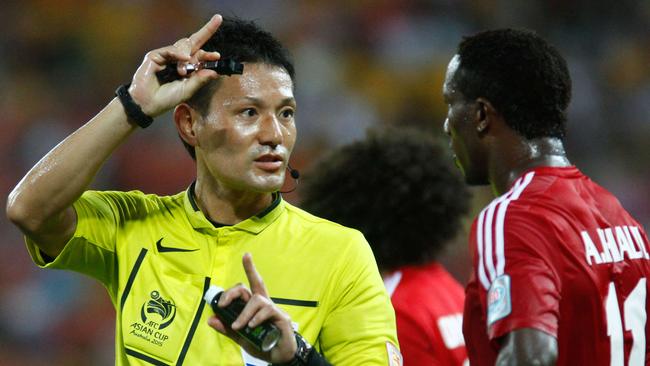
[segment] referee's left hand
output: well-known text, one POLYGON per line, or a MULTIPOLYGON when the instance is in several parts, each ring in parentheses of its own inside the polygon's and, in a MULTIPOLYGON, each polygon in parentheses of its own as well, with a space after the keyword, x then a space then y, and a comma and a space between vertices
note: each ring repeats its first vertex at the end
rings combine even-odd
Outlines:
POLYGON ((232 323, 232 327, 228 327, 215 316, 209 317, 208 324, 216 330, 234 340, 251 355, 262 360, 273 363, 285 363, 291 361, 294 357, 297 347, 289 315, 274 304, 269 297, 262 278, 256 270, 250 253, 246 253, 243 257, 243 265, 251 290, 240 284, 225 291, 220 298, 217 306, 226 307, 233 299, 240 298, 248 303, 238 318, 232 323), (267 352, 262 352, 253 347, 250 343, 235 332, 247 326, 255 327, 268 320, 281 331, 281 337, 276 346, 267 352))
POLYGON ((188 77, 161 85, 155 75, 159 71, 163 70, 169 63, 177 63, 178 73, 185 77, 187 73, 183 65, 190 63, 196 63, 206 61, 217 61, 221 55, 217 52, 207 52, 201 49, 217 30, 222 22, 222 17, 216 14, 200 29, 188 37, 180 39, 171 45, 153 50, 146 54, 142 63, 134 74, 129 88, 129 92, 136 103, 142 108, 143 112, 151 117, 156 117, 180 103, 189 99, 202 86, 214 79, 218 78, 218 74, 214 70, 203 69, 193 73, 188 77))

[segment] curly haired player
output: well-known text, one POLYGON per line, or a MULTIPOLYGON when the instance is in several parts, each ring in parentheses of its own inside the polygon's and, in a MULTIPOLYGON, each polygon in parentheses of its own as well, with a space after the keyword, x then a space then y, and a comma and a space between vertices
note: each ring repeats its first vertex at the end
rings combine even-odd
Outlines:
POLYGON ((303 207, 323 217, 360 230, 367 238, 373 250, 396 312, 398 337, 405 365, 463 365, 466 361, 466 354, 462 333, 462 310, 464 295, 462 287, 436 260, 439 253, 459 232, 462 217, 467 213, 470 196, 445 149, 420 132, 396 129, 372 133, 364 140, 340 148, 315 167, 305 183, 303 207))

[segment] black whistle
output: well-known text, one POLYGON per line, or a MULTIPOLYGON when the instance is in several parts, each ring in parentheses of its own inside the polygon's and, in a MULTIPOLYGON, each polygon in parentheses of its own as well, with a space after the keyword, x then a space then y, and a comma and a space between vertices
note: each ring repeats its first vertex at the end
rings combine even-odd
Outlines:
MULTIPOLYGON (((236 332, 259 350, 265 352, 270 351, 278 342, 281 336, 280 330, 273 324, 267 321, 253 328, 247 326, 236 332)), ((217 286, 211 285, 204 295, 204 299, 213 310, 220 320, 230 326, 238 317, 246 306, 246 302, 239 298, 235 299, 227 306, 222 308, 217 305, 220 298, 224 291, 223 289, 217 286)))
MULTIPOLYGON (((234 74, 242 74, 244 66, 241 62, 237 62, 231 59, 219 59, 221 60, 203 62, 196 65, 192 64, 188 64, 185 66, 188 73, 189 74, 197 70, 204 69, 210 69, 215 71, 220 75, 225 75, 230 76, 234 74)), ((166 68, 156 73, 159 83, 163 84, 183 78, 177 73, 177 63, 166 65, 166 68)))

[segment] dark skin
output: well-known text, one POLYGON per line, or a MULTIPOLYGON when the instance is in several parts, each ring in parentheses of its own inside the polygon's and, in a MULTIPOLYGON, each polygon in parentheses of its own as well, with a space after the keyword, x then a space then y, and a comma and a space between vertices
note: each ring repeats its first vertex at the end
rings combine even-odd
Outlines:
POLYGON ((503 138, 493 139, 488 164, 488 179, 495 195, 499 196, 505 193, 511 188, 514 181, 526 171, 534 167, 543 166, 563 167, 571 165, 566 156, 562 141, 556 138, 543 138, 531 140, 527 140, 521 137, 515 132, 507 127, 496 111, 489 102, 485 101, 482 106, 485 111, 487 128, 498 122, 489 121, 499 118, 507 130, 503 132, 503 138))
POLYGON ((511 332, 506 335, 500 340, 501 348, 495 364, 497 366, 536 365, 555 365, 557 357, 557 342, 554 337, 535 329, 529 328, 523 328, 511 332))
MULTIPOLYGON (((469 101, 458 88, 454 80, 457 73, 461 73, 459 56, 455 55, 449 64, 443 89, 443 94, 449 109, 444 125, 444 131, 450 138, 450 145, 455 155, 456 162, 463 173, 468 184, 475 185, 490 185, 494 194, 500 196, 509 190, 516 179, 529 169, 540 166, 563 167, 572 165, 567 157, 561 140, 556 138, 542 138, 530 140, 525 138, 508 126, 504 118, 488 99, 480 97, 469 101)), ((555 365, 558 353, 557 341, 555 337, 536 329, 526 328, 513 331, 503 336, 498 342, 502 345, 495 365, 555 365)))

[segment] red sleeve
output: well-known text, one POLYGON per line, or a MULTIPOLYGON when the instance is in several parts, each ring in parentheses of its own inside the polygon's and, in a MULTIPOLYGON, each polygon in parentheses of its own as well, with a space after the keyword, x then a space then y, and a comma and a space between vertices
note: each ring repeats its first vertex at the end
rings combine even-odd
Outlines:
POLYGON ((437 349, 440 351, 445 350, 444 344, 437 345, 433 344, 430 333, 432 330, 427 328, 410 317, 408 313, 396 309, 396 313, 397 333, 401 351, 404 361, 404 366, 419 365, 431 365, 435 366, 443 364, 441 360, 434 354, 433 350, 437 349))
POLYGON ((486 209, 481 232, 481 224, 477 229, 477 235, 483 235, 482 266, 477 267, 477 272, 482 269, 484 278, 481 294, 481 298, 486 314, 489 339, 494 340, 514 330, 524 328, 534 328, 556 337, 558 327, 560 292, 560 283, 552 262, 553 250, 560 250, 554 242, 553 228, 540 213, 533 214, 527 210, 510 207, 499 217, 499 209, 497 205, 491 220, 486 217, 491 213, 486 209))

